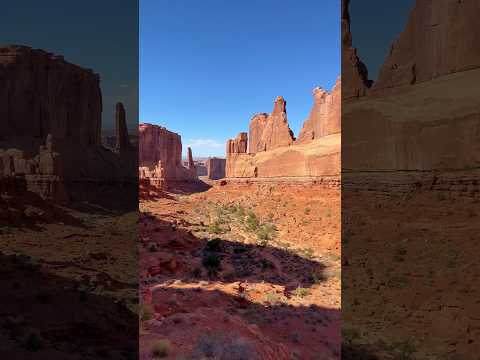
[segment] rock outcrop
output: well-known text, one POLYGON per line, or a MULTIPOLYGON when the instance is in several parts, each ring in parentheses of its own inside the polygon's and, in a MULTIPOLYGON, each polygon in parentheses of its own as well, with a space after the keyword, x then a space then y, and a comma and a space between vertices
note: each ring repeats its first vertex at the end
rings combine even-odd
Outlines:
POLYGON ((259 113, 250 120, 249 133, 240 133, 235 139, 227 140, 227 157, 225 167, 225 177, 230 178, 279 178, 283 177, 302 178, 333 176, 338 176, 340 171, 340 81, 339 79, 331 94, 318 88, 314 90, 314 106, 301 132, 298 140, 296 141, 288 125, 285 101, 282 97, 277 97, 272 114, 259 113))
POLYGON ((351 0, 342 0, 342 67, 341 69, 343 81, 342 88, 342 98, 346 99, 353 98, 357 98, 366 95, 372 82, 368 80, 368 69, 358 56, 355 48, 353 48, 352 41, 352 36, 350 28, 349 1, 351 0))
MULTIPOLYGON (((417 0, 404 31, 393 44, 390 54, 383 65, 377 82, 373 84, 367 95, 355 100, 346 99, 342 103, 343 142, 342 167, 345 171, 382 170, 398 170, 421 171, 464 169, 478 167, 480 163, 480 129, 478 101, 480 94, 477 84, 480 79, 480 52, 478 32, 473 30, 474 14, 479 8, 480 4, 473 0, 457 1, 445 0, 433 1, 417 0)), ((346 84, 347 79, 343 79, 342 90, 356 84, 346 84)))
POLYGON ((248 141, 248 134, 245 132, 240 132, 235 139, 231 139, 227 140, 227 144, 226 151, 227 155, 230 154, 236 154, 247 153, 248 141))
POLYGON ((297 144, 302 144, 307 143, 325 136, 341 132, 341 82, 339 77, 331 93, 318 87, 313 90, 314 104, 309 116, 303 126, 296 141, 297 144))
POLYGON ((188 159, 189 167, 182 166, 182 149, 181 136, 160 126, 149 124, 139 124, 139 174, 141 179, 155 179, 167 182, 170 181, 192 181, 198 179, 193 161, 191 150, 188 153, 188 159))
POLYGON ((226 159, 214 157, 210 158, 208 158, 206 163, 207 165, 207 169, 208 173, 207 174, 208 178, 212 180, 216 180, 221 179, 225 177, 226 159))
MULTIPOLYGON (((138 156, 136 149, 126 149, 122 156, 104 148, 101 143, 101 126, 102 98, 100 88, 100 77, 92 71, 67 62, 61 56, 23 46, 9 46, 0 49, 0 116, 3 120, 0 125, 0 182, 17 184, 28 191, 36 193, 42 197, 56 200, 73 199, 87 196, 93 183, 112 183, 136 182, 135 172, 138 156)), ((123 134, 129 137, 124 126, 123 134)))
POLYGON ((45 51, 22 46, 9 46, 0 49, 0 81, 2 85, 0 89, 0 118, 4 119, 0 125, 0 141, 14 138, 18 139, 22 138, 28 139, 32 148, 28 149, 35 151, 40 144, 44 142, 48 134, 52 135, 60 146, 67 144, 71 147, 77 147, 81 152, 81 146, 101 145, 101 123, 102 101, 98 75, 91 70, 84 69, 65 61, 62 56, 55 55, 45 51))
POLYGON ((125 110, 122 103, 117 103, 116 108, 116 151, 122 154, 128 151, 130 147, 128 131, 127 130, 125 110))
POLYGON ((478 14, 480 14, 480 3, 476 0, 440 0, 436 1, 426 0, 417 0, 415 6, 411 12, 405 29, 392 44, 388 57, 382 66, 378 78, 373 87, 373 91, 428 81, 440 76, 462 71, 471 70, 480 67, 480 34, 478 30, 478 14))

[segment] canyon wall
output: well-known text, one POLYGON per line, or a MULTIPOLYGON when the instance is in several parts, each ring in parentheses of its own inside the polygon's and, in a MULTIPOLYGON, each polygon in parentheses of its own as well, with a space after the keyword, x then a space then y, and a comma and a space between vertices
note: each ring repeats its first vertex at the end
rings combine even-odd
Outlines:
MULTIPOLYGON (((45 198, 63 200, 89 193, 85 189, 95 182, 134 181, 137 158, 136 149, 129 148, 127 143, 121 143, 121 153, 107 150, 101 145, 101 127, 102 99, 100 87, 100 77, 92 71, 67 62, 62 56, 24 46, 11 45, 0 49, 0 116, 3 120, 0 126, 0 187, 16 184, 13 188, 21 188, 45 198)), ((120 110, 117 126, 124 139, 128 137, 125 126, 121 126, 125 121, 124 111, 122 116, 120 110)), ((10 195, 20 196, 21 191, 10 195)))
MULTIPOLYGON (((479 35, 475 29, 473 13, 479 9, 479 3, 473 0, 458 1, 442 0, 436 2, 418 0, 410 15, 407 25, 393 45, 380 71, 379 78, 366 94, 358 98, 344 97, 342 104, 343 140, 343 152, 342 167, 346 170, 415 170, 422 171, 464 169, 480 166, 480 110, 477 105, 480 91, 475 85, 480 79, 480 58, 479 35)), ((343 86, 348 89, 357 82, 343 86)))
POLYGON ((139 171, 141 179, 157 179, 158 182, 169 181, 190 181, 198 179, 193 161, 191 149, 188 150, 188 167, 182 166, 182 149, 181 136, 160 126, 149 124, 139 124, 139 171))
POLYGON ((9 46, 0 49, 0 81, 2 85, 0 89, 0 118, 4 119, 0 125, 0 142, 14 138, 19 142, 26 140, 22 145, 27 151, 36 151, 39 145, 45 142, 46 136, 50 133, 59 145, 79 146, 101 145, 101 123, 102 101, 99 83, 99 75, 90 70, 68 63, 61 56, 23 46, 9 46))
POLYGON ((309 116, 305 122, 297 141, 288 125, 286 107, 286 101, 281 97, 276 97, 272 114, 260 113, 252 118, 249 125, 249 133, 242 132, 234 139, 228 140, 226 149, 227 157, 225 167, 226 178, 306 178, 328 176, 338 176, 340 171, 340 99, 341 83, 339 78, 331 93, 319 88, 314 89, 314 104, 309 116))

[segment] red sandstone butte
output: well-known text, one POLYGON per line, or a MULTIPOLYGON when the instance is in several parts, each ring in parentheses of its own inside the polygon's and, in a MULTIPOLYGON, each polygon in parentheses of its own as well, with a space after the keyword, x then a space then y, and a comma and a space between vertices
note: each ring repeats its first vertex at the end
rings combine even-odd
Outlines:
POLYGON ((91 70, 85 69, 65 61, 62 56, 55 55, 45 51, 22 46, 11 46, 0 48, 0 115, 0 119, 9 119, 0 123, 0 137, 5 138, 21 137, 35 140, 34 148, 45 142, 47 135, 51 134, 59 146, 66 144, 70 147, 78 146, 101 145, 101 119, 102 105, 99 76, 91 70))
MULTIPOLYGON (((435 1, 417 0, 404 30, 393 44, 389 55, 382 66, 378 81, 374 83, 366 95, 358 99, 344 99, 342 103, 342 129, 345 140, 343 145, 342 168, 350 170, 407 170, 411 171, 460 170, 475 168, 480 164, 480 141, 478 100, 480 96, 480 87, 471 85, 480 83, 480 35, 475 26, 480 3, 474 0, 456 1, 443 0, 435 1)), ((347 80, 343 79, 344 86, 347 80)))
POLYGON ((296 141, 297 144, 304 144, 328 135, 342 132, 341 131, 341 125, 340 121, 341 117, 341 83, 340 78, 338 78, 331 93, 318 87, 313 90, 314 104, 309 116, 303 126, 296 141))
POLYGON ((294 141, 294 137, 288 125, 285 102, 282 97, 277 97, 272 114, 259 113, 251 119, 249 126, 249 133, 240 133, 236 138, 227 141, 227 154, 225 174, 227 178, 277 178, 282 177, 303 178, 333 176, 338 176, 340 171, 340 101, 341 83, 339 78, 331 94, 318 88, 314 90, 314 105, 310 115, 304 125, 298 141, 294 141))
POLYGON ((192 166, 188 168, 182 165, 182 148, 181 137, 177 134, 157 125, 147 124, 139 124, 139 170, 141 178, 160 179, 168 181, 186 181, 198 179, 193 161, 191 150, 189 152, 189 164, 192 166))
POLYGON ((478 27, 480 8, 480 2, 476 0, 453 1, 445 0, 432 1, 428 0, 417 0, 404 30, 392 45, 388 56, 381 68, 378 79, 373 86, 373 90, 388 88, 428 81, 443 75, 480 68, 480 34, 478 27))

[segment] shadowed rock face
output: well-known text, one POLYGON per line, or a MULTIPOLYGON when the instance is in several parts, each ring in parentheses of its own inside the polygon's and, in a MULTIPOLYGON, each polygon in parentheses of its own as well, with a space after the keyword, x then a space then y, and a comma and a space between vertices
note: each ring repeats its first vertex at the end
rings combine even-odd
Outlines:
POLYGON ((411 12, 405 29, 391 46, 389 55, 380 70, 379 77, 372 89, 377 90, 432 80, 437 77, 456 72, 480 68, 480 33, 478 29, 478 15, 480 11, 480 2, 473 0, 458 1, 454 0, 417 0, 415 6, 411 12))
POLYGON ((122 154, 126 152, 130 148, 129 137, 126 124, 126 118, 125 111, 124 107, 122 103, 117 103, 116 108, 116 151, 122 154))
MULTIPOLYGON (((126 126, 120 126, 122 137, 127 139, 121 146, 122 154, 117 154, 102 147, 101 140, 101 124, 102 98, 99 83, 100 77, 92 71, 67 62, 60 56, 41 50, 12 45, 0 49, 0 117, 2 121, 0 125, 0 183, 8 184, 13 181, 25 185, 25 190, 39 194, 44 198, 59 199, 59 194, 75 195, 85 192, 80 187, 88 187, 87 182, 135 181, 135 171, 138 157, 136 151, 128 148, 128 136, 126 126)), ((123 106, 118 111, 119 120, 125 120, 123 106)))
POLYGON ((189 163, 191 167, 187 168, 182 165, 182 149, 181 136, 160 126, 149 124, 140 124, 139 129, 139 154, 140 178, 147 178, 177 181, 178 180, 198 180, 191 151, 189 151, 189 163))
POLYGON ((44 143, 48 134, 53 135, 60 147, 63 143, 72 146, 82 146, 101 145, 101 123, 102 101, 99 83, 100 79, 94 72, 66 62, 62 56, 54 55, 45 51, 22 46, 10 46, 0 49, 0 81, 2 85, 0 89, 0 118, 5 119, 0 125, 0 142, 14 138, 24 138, 30 140, 25 142, 24 147, 31 146, 28 150, 36 151, 39 145, 44 143))
POLYGON ((382 67, 378 79, 366 95, 354 100, 345 99, 344 93, 355 84, 354 80, 343 79, 342 95, 345 100, 342 105, 343 140, 342 168, 350 170, 419 170, 423 171, 474 168, 480 163, 480 135, 478 101, 480 94, 477 84, 480 79, 480 39, 473 13, 479 14, 480 2, 472 0, 459 1, 443 0, 435 1, 417 0, 404 30, 393 44, 390 53, 382 67))

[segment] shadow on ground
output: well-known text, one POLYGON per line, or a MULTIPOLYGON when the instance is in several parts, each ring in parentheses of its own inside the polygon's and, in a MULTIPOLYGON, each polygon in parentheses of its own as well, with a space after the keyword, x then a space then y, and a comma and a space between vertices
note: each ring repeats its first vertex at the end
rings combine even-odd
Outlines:
POLYGON ((42 271, 42 266, 25 256, 8 256, 0 254, 0 328, 0 358, 5 359, 108 359, 134 359, 137 357, 138 317, 121 303, 117 303, 110 297, 92 294, 84 290, 86 284, 59 277, 42 271))

